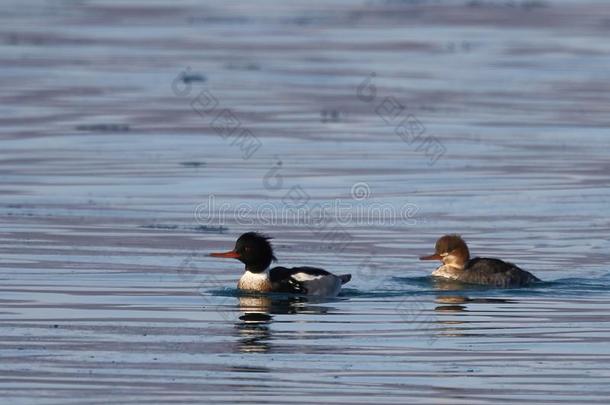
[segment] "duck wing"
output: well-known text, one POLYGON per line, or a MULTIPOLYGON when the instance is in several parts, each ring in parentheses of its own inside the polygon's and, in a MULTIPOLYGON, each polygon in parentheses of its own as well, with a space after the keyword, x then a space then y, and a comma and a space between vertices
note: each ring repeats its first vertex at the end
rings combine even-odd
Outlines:
POLYGON ((475 258, 470 260, 466 263, 461 281, 469 283, 478 284, 491 285, 499 287, 506 287, 525 286, 540 280, 532 274, 520 268, 512 263, 503 261, 498 259, 486 258, 475 258))
POLYGON ((303 266, 290 268, 282 267, 275 267, 270 270, 270 279, 274 291, 292 293, 322 296, 335 296, 339 293, 342 284, 346 283, 351 279, 351 275, 345 275, 337 276, 323 269, 312 267, 303 266))

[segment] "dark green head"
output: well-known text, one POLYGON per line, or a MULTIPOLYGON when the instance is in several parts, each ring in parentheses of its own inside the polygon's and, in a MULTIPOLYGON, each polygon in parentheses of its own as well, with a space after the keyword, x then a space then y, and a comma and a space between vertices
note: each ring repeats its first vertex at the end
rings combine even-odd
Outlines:
POLYGON ((241 235, 237 240, 233 250, 225 253, 211 253, 210 256, 228 258, 234 258, 239 260, 245 264, 246 270, 253 272, 263 272, 269 267, 272 262, 277 260, 274 254, 272 245, 269 241, 271 238, 259 233, 253 232, 248 232, 241 235))

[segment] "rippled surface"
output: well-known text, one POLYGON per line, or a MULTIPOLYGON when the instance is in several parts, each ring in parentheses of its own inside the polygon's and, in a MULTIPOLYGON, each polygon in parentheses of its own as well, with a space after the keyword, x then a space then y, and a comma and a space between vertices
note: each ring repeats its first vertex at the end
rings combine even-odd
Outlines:
POLYGON ((249 5, 211 1, 141 2, 83 1, 7 2, 0 5, 0 175, 0 393, 13 403, 307 403, 318 401, 329 403, 606 403, 610 393, 609 157, 609 127, 610 5, 601 1, 407 1, 257 2, 249 5), (336 300, 310 300, 281 296, 242 296, 234 289, 241 270, 239 263, 209 259, 204 253, 230 248, 239 233, 255 229, 274 235, 277 255, 283 265, 310 264, 355 277, 336 300), (475 254, 501 257, 516 263, 545 280, 540 286, 518 290, 493 290, 435 283, 427 277, 434 265, 418 261, 444 232, 461 232, 475 254), (348 206, 325 223, 299 222, 285 210, 294 202, 348 206), (389 210, 383 219, 367 217, 374 208, 389 210), (395 101, 405 107, 395 118, 389 111, 395 101), (223 112, 231 121, 215 120, 223 112))

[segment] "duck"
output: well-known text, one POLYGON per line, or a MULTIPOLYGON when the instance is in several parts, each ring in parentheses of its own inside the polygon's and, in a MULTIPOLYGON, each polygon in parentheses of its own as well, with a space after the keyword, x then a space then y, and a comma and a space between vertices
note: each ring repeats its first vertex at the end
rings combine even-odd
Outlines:
POLYGON ((469 249, 466 243, 460 235, 451 234, 440 237, 436 242, 434 254, 420 257, 420 260, 440 260, 443 264, 433 272, 431 276, 441 279, 447 279, 469 284, 483 285, 503 288, 522 287, 531 285, 541 280, 529 272, 522 269, 512 263, 494 258, 484 258, 476 257, 471 259, 469 249))
POLYGON ((283 266, 270 268, 272 262, 277 261, 272 244, 270 243, 271 237, 255 232, 248 232, 241 235, 237 240, 233 249, 227 252, 217 253, 210 253, 209 256, 219 258, 232 258, 241 261, 245 266, 245 271, 236 285, 239 291, 254 293, 285 293, 316 296, 331 297, 337 296, 341 290, 342 286, 351 280, 351 274, 335 275, 321 268, 305 266, 288 268, 283 266))

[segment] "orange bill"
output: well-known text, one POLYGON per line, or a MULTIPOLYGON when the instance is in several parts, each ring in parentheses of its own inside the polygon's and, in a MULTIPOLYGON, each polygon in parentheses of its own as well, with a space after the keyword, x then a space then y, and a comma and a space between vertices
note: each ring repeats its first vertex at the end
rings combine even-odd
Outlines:
POLYGON ((237 259, 240 258, 240 254, 234 251, 227 251, 229 252, 217 253, 211 253, 208 255, 212 257, 227 258, 233 258, 237 259))

